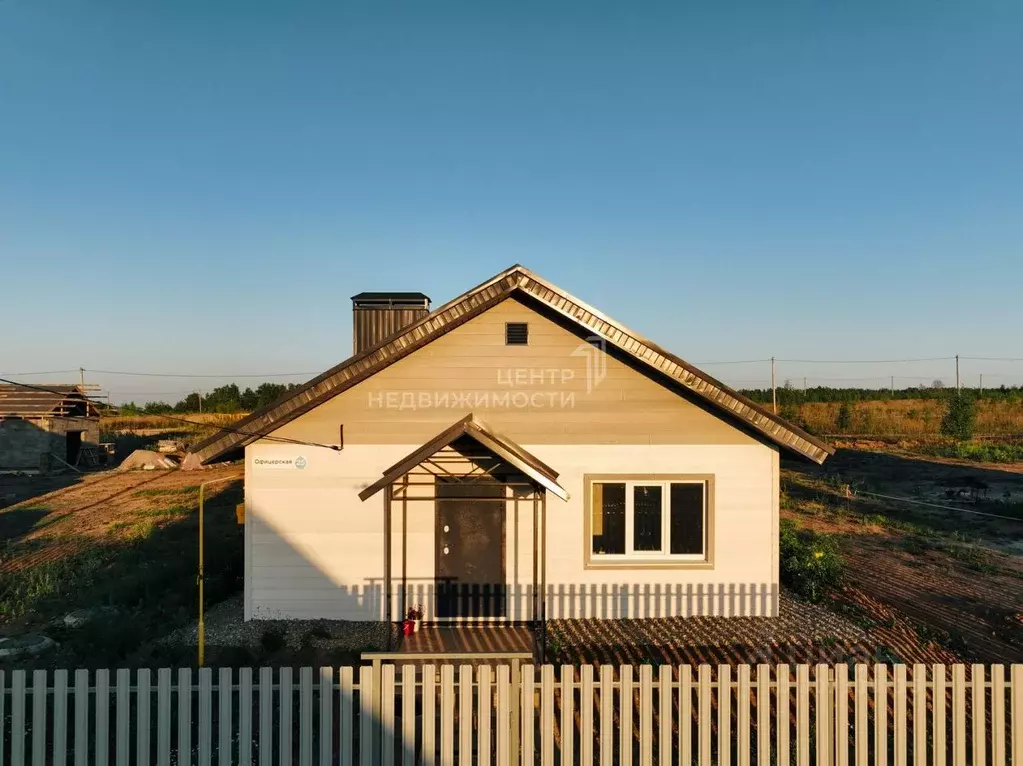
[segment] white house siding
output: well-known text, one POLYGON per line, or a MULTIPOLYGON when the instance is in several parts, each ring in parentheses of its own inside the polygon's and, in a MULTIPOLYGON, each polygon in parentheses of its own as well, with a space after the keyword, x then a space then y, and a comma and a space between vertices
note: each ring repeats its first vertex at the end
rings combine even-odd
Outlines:
MULTIPOLYGON (((703 614, 724 615, 773 615, 777 613, 778 452, 770 447, 754 443, 702 445, 577 445, 527 444, 521 445, 560 473, 559 481, 571 495, 567 503, 551 495, 547 501, 547 617, 648 617, 703 614), (584 564, 584 474, 714 474, 715 481, 713 569, 585 569, 584 564)), ((418 445, 351 445, 340 451, 262 442, 246 449, 246 618, 326 618, 360 620, 383 619, 383 492, 362 503, 357 493, 418 445), (258 460, 292 460, 303 456, 305 468, 256 466, 258 460)), ((509 618, 530 619, 532 571, 532 504, 527 501, 508 505, 505 566, 510 593, 509 618)), ((424 604, 429 619, 433 607, 434 514, 432 501, 408 502, 407 575, 411 602, 424 604)), ((395 591, 401 584, 401 509, 397 502, 392 509, 392 575, 395 591)), ((400 602, 394 592, 394 617, 400 602)))

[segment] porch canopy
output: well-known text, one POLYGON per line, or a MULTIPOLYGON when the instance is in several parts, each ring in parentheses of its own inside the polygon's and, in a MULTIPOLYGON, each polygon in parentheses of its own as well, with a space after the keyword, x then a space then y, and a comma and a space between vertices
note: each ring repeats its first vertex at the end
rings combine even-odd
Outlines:
POLYGON ((433 581, 437 600, 429 619, 449 619, 457 621, 508 617, 506 562, 507 507, 524 501, 532 506, 532 581, 530 618, 534 624, 544 619, 543 596, 546 580, 546 496, 549 492, 566 501, 569 493, 557 482, 558 473, 505 436, 500 436, 470 413, 383 472, 382 477, 358 494, 363 502, 384 490, 384 601, 387 622, 393 622, 392 589, 392 519, 396 505, 400 505, 402 531, 400 613, 406 615, 408 604, 408 505, 412 502, 428 502, 435 511, 435 569, 433 581))

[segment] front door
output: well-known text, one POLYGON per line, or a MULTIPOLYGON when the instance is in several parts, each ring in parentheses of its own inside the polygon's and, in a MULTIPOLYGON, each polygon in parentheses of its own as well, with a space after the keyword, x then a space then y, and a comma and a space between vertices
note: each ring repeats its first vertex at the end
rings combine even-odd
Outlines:
POLYGON ((505 520, 504 485, 494 481, 452 481, 438 476, 436 486, 436 559, 437 618, 502 617, 506 616, 505 537, 505 520))

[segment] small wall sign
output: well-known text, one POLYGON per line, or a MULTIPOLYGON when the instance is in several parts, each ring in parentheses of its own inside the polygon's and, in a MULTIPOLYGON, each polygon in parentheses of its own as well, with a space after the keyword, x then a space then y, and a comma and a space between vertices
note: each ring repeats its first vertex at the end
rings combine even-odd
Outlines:
POLYGON ((303 456, 299 455, 292 457, 255 457, 253 460, 253 467, 260 469, 289 470, 301 470, 306 468, 308 464, 307 459, 303 456))

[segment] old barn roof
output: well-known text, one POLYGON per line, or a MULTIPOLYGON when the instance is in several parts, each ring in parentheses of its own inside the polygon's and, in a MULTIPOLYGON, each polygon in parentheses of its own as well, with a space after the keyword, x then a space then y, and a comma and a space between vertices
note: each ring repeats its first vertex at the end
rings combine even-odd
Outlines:
POLYGON ((834 451, 830 446, 753 402, 732 389, 520 265, 516 265, 438 308, 403 330, 366 349, 310 381, 284 398, 250 415, 232 426, 232 432, 222 431, 195 445, 194 453, 201 463, 207 463, 251 443, 376 373, 508 298, 518 295, 531 299, 575 324, 589 336, 597 336, 608 346, 626 354, 651 372, 662 375, 686 389, 719 413, 782 448, 821 463, 834 451))
POLYGON ((0 418, 22 417, 27 418, 68 415, 79 416, 97 416, 95 407, 86 397, 78 386, 70 384, 43 384, 28 386, 12 384, 0 384, 0 418))

